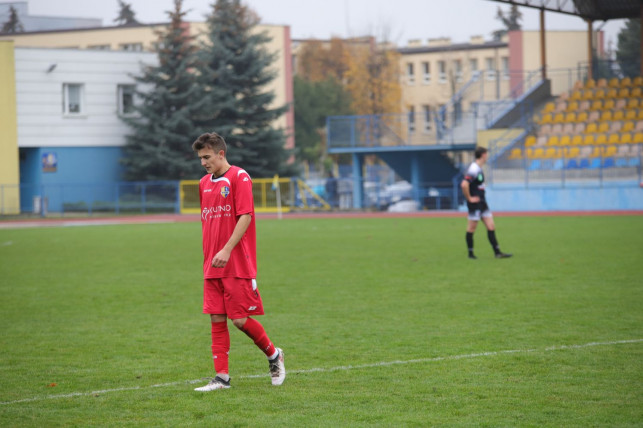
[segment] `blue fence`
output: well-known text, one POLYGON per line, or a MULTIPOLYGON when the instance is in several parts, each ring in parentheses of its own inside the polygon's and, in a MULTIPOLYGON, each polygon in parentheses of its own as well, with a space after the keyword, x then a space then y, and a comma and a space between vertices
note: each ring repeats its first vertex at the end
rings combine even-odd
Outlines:
POLYGON ((45 215, 52 213, 61 215, 105 213, 121 214, 128 213, 164 213, 180 211, 179 197, 180 197, 178 181, 158 181, 152 182, 81 183, 50 184, 36 185, 27 184, 15 185, 0 185, 0 214, 15 213, 45 215), (15 194, 19 190, 19 198, 8 198, 7 195, 15 194))

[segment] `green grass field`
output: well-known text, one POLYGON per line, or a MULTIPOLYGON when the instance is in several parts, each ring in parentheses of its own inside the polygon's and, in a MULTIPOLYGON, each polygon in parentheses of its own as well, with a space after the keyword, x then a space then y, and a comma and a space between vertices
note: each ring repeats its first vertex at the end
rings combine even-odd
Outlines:
POLYGON ((373 426, 642 426, 643 417, 643 216, 609 217, 497 217, 498 237, 504 251, 516 253, 513 259, 495 260, 482 227, 476 234, 477 261, 467 260, 464 239, 465 218, 284 219, 258 221, 259 283, 267 315, 259 318, 273 341, 285 350, 288 376, 283 387, 271 387, 265 357, 244 334, 231 327, 231 390, 194 393, 195 380, 212 375, 209 319, 201 313, 202 295, 200 229, 199 223, 101 226, 0 230, 0 426, 214 426, 218 427, 373 426))

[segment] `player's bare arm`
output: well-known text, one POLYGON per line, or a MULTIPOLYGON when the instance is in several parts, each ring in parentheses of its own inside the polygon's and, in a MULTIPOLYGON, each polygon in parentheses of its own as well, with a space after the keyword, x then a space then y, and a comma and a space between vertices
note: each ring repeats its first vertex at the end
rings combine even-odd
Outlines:
POLYGON ((252 218, 251 214, 242 214, 239 218, 231 236, 224 246, 214 257, 212 261, 212 266, 216 268, 224 268, 230 257, 231 252, 241 239, 250 225, 252 218))
POLYGON ((476 203, 480 202, 480 198, 477 196, 471 196, 470 191, 470 184, 467 180, 463 180, 461 183, 461 188, 463 192, 463 194, 468 202, 472 203, 476 203))

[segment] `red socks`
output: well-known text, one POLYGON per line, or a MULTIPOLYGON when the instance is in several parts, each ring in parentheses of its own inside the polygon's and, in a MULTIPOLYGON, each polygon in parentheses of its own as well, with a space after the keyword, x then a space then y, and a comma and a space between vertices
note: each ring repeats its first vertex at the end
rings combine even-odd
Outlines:
POLYGON ((228 364, 228 355, 230 348, 230 338, 227 324, 227 320, 223 322, 210 323, 212 324, 212 350, 215 372, 218 373, 229 373, 228 364))
MULTIPOLYGON (((251 318, 247 318, 247 320, 241 329, 246 335, 250 337, 259 348, 269 357, 275 354, 276 350, 274 346, 268 337, 262 325, 257 321, 251 318)), ((228 340, 228 350, 229 348, 229 338, 228 340)))

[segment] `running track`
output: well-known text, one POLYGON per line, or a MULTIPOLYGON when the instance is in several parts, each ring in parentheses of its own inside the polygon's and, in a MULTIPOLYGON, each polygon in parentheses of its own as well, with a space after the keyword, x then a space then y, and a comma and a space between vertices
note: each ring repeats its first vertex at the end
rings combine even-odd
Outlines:
MULTIPOLYGON (((64 227, 101 225, 134 224, 174 223, 183 222, 198 222, 201 216, 193 214, 186 215, 176 214, 157 214, 151 215, 70 218, 11 220, 0 221, 0 229, 26 228, 37 227, 64 227)), ((466 213, 457 211, 422 211, 410 213, 369 212, 349 212, 291 213, 283 214, 283 219, 334 218, 389 218, 412 217, 432 218, 453 217, 466 217, 466 213)), ((625 211, 532 211, 510 212, 494 212, 494 216, 498 217, 555 216, 609 216, 632 215, 636 216, 643 215, 643 210, 629 210, 625 211)), ((263 214, 257 214, 257 219, 277 219, 277 214, 263 214)))

